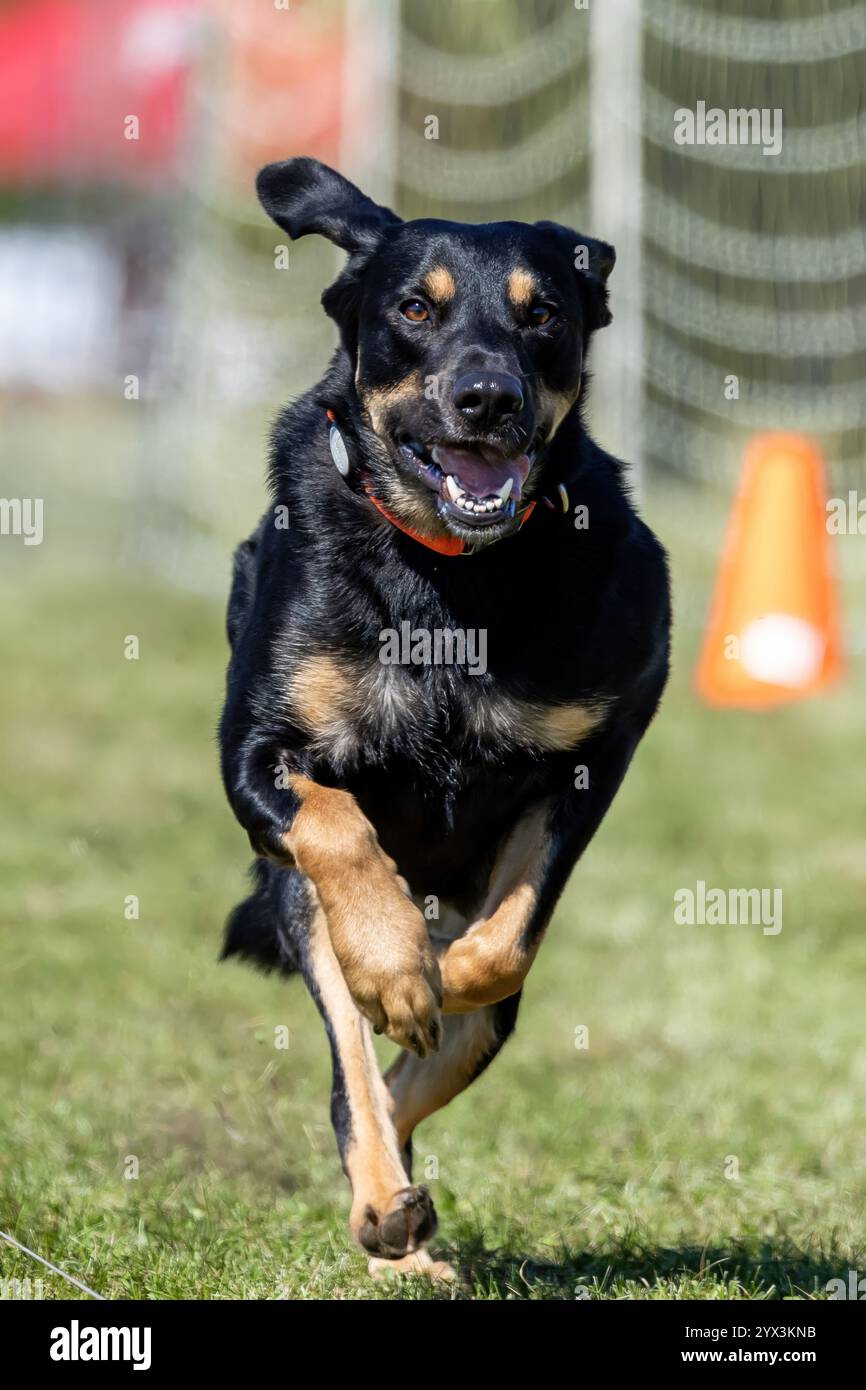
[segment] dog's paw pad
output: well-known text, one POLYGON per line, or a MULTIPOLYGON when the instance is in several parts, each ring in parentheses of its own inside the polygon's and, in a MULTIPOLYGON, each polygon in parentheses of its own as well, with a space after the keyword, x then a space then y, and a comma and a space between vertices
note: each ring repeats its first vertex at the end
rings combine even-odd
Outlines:
POLYGON ((428 1189, 422 1185, 405 1188, 395 1194, 384 1211, 377 1211, 371 1204, 366 1207, 363 1221, 358 1234, 359 1243, 371 1254, 392 1262, 417 1251, 420 1246, 435 1233, 437 1222, 436 1213, 428 1189))

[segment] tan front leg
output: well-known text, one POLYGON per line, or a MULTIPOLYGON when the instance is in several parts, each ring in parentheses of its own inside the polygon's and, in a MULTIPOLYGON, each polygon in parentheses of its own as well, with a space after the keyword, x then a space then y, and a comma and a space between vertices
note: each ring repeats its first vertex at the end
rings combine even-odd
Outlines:
POLYGON ((314 901, 309 930, 308 963, 318 998, 318 1005, 327 1022, 345 1110, 345 1122, 337 1128, 343 1164, 352 1187, 351 1231, 362 1248, 379 1260, 402 1261, 412 1256, 420 1271, 441 1277, 441 1266, 435 1266, 422 1248, 436 1228, 436 1216, 428 1189, 408 1182, 391 1116, 392 1100, 378 1067, 368 1021, 361 1015, 351 997, 332 945, 331 934, 321 906, 314 901))
POLYGON ((424 919, 411 901, 404 881, 398 875, 395 863, 381 850, 375 831, 351 794, 296 776, 290 784, 301 804, 283 844, 289 856, 312 882, 326 917, 333 948, 352 998, 372 1024, 399 1045, 425 1056, 438 1047, 440 1035, 441 980, 424 919))
POLYGON ((548 806, 533 808, 507 837, 492 871, 488 893, 478 920, 461 936, 440 951, 439 958, 443 989, 443 1013, 449 1014, 465 1013, 499 1001, 517 992, 521 988, 540 944, 541 931, 529 945, 524 941, 524 933, 536 907, 539 889, 549 858, 547 827, 548 806))

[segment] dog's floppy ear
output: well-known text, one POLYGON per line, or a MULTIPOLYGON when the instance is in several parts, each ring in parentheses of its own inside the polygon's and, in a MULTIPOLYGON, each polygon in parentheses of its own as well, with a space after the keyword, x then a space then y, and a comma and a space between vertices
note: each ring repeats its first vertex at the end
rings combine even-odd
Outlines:
POLYGON ((535 227, 556 237, 562 249, 566 251, 578 275, 588 316, 587 327, 591 330, 607 325, 613 320, 608 307, 607 280, 615 264, 616 254, 613 246, 601 240, 584 235, 561 224, 550 221, 535 222, 535 227))
POLYGON ((326 165, 312 158, 301 157, 266 165, 257 176, 257 191, 261 204, 274 221, 294 239, 313 233, 324 236, 351 254, 373 250, 387 227, 399 225, 400 219, 388 209, 376 204, 347 179, 326 165))

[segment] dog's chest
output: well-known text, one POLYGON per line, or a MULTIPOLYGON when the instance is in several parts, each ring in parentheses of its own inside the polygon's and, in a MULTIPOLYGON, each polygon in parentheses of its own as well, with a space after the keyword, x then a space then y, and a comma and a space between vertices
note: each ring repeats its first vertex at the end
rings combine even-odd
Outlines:
POLYGON ((574 750, 603 720, 608 704, 604 701, 553 702, 519 698, 486 677, 435 665, 417 666, 316 653, 298 661, 288 679, 287 712, 306 734, 315 752, 340 768, 370 760, 381 761, 392 752, 424 761, 442 751, 456 757, 502 755, 519 749, 538 753, 574 750))

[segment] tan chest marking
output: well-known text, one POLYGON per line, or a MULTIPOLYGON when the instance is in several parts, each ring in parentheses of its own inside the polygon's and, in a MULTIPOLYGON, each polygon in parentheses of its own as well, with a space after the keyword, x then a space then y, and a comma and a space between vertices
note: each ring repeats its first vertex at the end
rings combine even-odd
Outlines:
MULTIPOLYGON (((294 668, 288 682, 288 701, 292 714, 310 736, 313 746, 340 757, 348 757, 363 743, 373 744, 401 732, 409 724, 425 718, 425 693, 402 669, 373 661, 364 663, 335 657, 325 652, 303 657, 294 668)), ((500 746, 504 752, 523 747, 545 752, 575 750, 603 721, 609 708, 605 700, 581 703, 553 704, 518 699, 505 693, 477 694, 467 709, 467 729, 470 740, 500 746)))
POLYGON ((471 719, 474 735, 485 742, 501 741, 505 747, 529 747, 544 751, 563 751, 575 748, 601 724, 607 712, 607 702, 559 704, 526 701, 502 694, 482 697, 473 708, 471 719))
POLYGON ((550 705, 525 705, 526 724, 530 737, 542 748, 553 751, 575 749, 604 719, 605 710, 599 707, 580 704, 550 705))
POLYGON ((362 663, 319 653, 302 658, 292 671, 288 684, 288 703, 295 718, 310 735, 314 746, 340 757, 349 757, 361 742, 374 743, 398 732, 402 724, 417 717, 423 706, 423 695, 402 671, 376 662, 362 663))
POLYGON ((344 719, 351 709, 353 686, 349 664, 340 665, 328 654, 316 654, 301 661, 292 673, 289 684, 289 697, 294 713, 304 728, 313 735, 321 735, 344 719))

